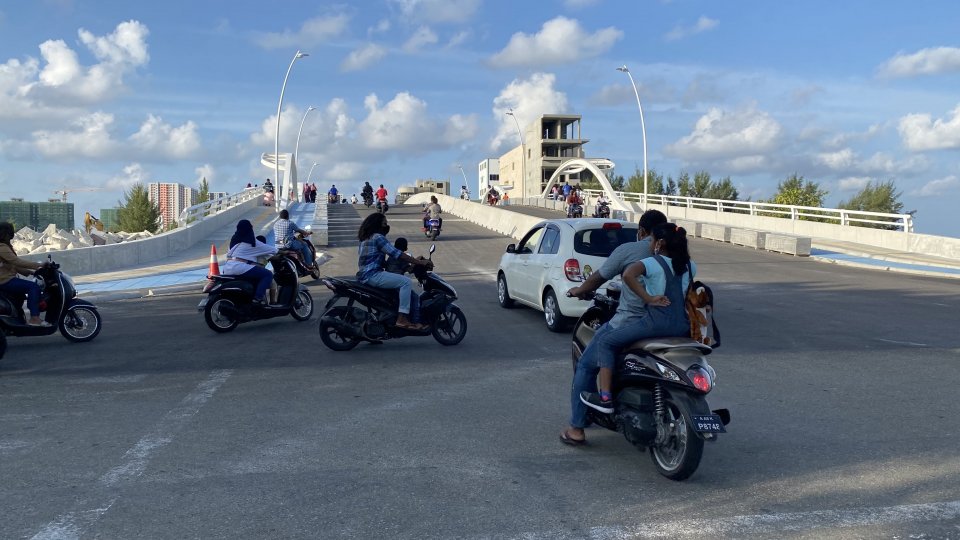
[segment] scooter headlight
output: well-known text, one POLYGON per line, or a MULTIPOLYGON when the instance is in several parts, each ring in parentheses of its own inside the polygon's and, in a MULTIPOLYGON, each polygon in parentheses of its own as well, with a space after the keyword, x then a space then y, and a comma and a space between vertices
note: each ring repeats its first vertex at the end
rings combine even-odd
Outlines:
POLYGON ((712 389, 713 383, 713 379, 710 373, 705 369, 699 367, 695 367, 688 370, 686 374, 688 378, 696 389, 704 393, 708 393, 712 389))

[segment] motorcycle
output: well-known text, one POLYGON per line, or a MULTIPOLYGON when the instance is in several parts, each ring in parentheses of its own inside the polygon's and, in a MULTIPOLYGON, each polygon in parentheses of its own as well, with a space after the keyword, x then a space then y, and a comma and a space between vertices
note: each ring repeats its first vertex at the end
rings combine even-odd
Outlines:
POLYGON ((365 206, 369 208, 373 203, 373 195, 369 193, 363 193, 362 195, 363 203, 365 206))
MULTIPOLYGON (((588 407, 588 418, 593 424, 623 434, 628 442, 643 450, 649 450, 652 461, 660 474, 673 480, 684 480, 694 473, 699 466, 705 442, 714 442, 730 421, 730 412, 726 409, 711 410, 705 398, 716 383, 716 373, 705 358, 713 349, 694 340, 674 337, 646 339, 630 344, 618 353, 612 393, 615 397, 614 413, 606 414, 588 407)), ((619 289, 611 285, 605 294, 593 294, 593 304, 578 320, 573 331, 572 354, 574 371, 583 352, 600 326, 612 318, 618 305, 619 289)))
POLYGON ((431 240, 435 240, 439 236, 441 229, 441 224, 439 218, 431 218, 426 221, 426 226, 424 229, 425 236, 431 240))
POLYGON ((572 203, 568 206, 567 215, 568 218, 583 218, 583 208, 581 204, 572 203))
POLYGON ((268 191, 264 194, 262 202, 263 206, 272 207, 275 202, 275 195, 273 191, 268 191))
POLYGON ((297 276, 301 278, 308 275, 315 279, 320 279, 316 248, 306 235, 300 232, 296 232, 295 238, 305 243, 308 247, 312 255, 313 264, 309 266, 305 264, 299 251, 291 249, 279 248, 278 253, 290 258, 296 269, 297 276))
POLYGON ((610 218, 610 208, 609 203, 605 202, 601 202, 596 205, 594 212, 594 217, 601 218, 610 218))
POLYGON ((71 277, 60 271, 60 266, 48 255, 48 263, 34 272, 41 284, 41 310, 45 312, 45 320, 50 326, 32 326, 27 324, 27 316, 23 309, 24 296, 0 292, 0 334, 15 336, 41 336, 50 335, 58 331, 68 340, 74 342, 85 342, 93 340, 99 333, 102 327, 102 320, 97 307, 88 301, 77 298, 76 288, 71 277))
POLYGON ((386 214, 389 209, 389 205, 385 199, 381 199, 379 200, 378 200, 376 205, 378 213, 386 214))
POLYGON ((307 288, 299 283, 297 263, 288 253, 281 253, 269 259, 274 271, 274 279, 278 286, 276 303, 263 305, 253 303, 255 283, 240 276, 230 275, 210 276, 210 280, 203 290, 208 296, 197 305, 198 311, 203 312, 206 323, 214 332, 223 333, 232 331, 241 323, 289 315, 301 322, 309 320, 313 313, 314 307, 312 296, 307 288))
MULTIPOLYGON (((438 275, 422 266, 415 266, 414 274, 424 291, 420 297, 420 321, 429 325, 420 331, 395 327, 398 311, 398 294, 396 290, 373 288, 358 281, 326 277, 321 282, 335 294, 327 303, 319 325, 320 338, 326 346, 335 351, 346 351, 355 347, 362 341, 377 343, 387 340, 411 336, 433 336, 441 345, 450 346, 460 343, 467 333, 466 317, 460 308, 452 302, 458 298, 455 289, 438 275), (337 305, 343 299, 347 300, 345 305, 337 305)), ((432 256, 436 248, 434 244, 429 251, 432 256)))

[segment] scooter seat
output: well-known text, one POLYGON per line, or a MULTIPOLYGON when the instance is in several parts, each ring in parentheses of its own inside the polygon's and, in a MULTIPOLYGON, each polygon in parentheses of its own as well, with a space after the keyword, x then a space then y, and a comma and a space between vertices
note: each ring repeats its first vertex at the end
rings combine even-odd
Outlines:
POLYGON ((708 354, 713 351, 711 347, 686 337, 668 337, 664 338, 653 338, 636 341, 627 346, 624 350, 642 350, 654 353, 678 349, 694 349, 703 354, 708 354))

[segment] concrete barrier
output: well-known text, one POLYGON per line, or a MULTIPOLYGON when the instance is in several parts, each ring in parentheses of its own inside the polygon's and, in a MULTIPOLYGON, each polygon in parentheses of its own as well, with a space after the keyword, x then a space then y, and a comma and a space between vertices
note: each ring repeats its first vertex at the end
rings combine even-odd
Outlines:
POLYGON ((687 232, 687 236, 696 238, 701 236, 701 224, 698 222, 682 219, 678 219, 673 222, 677 225, 684 228, 687 232))
POLYGON ((730 244, 740 245, 757 249, 763 249, 764 245, 765 233, 760 231, 750 229, 730 228, 730 244))
MULTIPOLYGON (((160 260, 190 247, 225 227, 233 225, 247 213, 260 204, 260 197, 236 205, 220 213, 150 238, 108 245, 49 252, 50 256, 69 274, 76 275, 113 271, 126 267, 141 265, 160 260)), ((47 254, 34 254, 45 259, 47 254)), ((34 255, 27 258, 33 261, 34 255)))
POLYGON ((811 239, 807 237, 800 237, 776 233, 766 233, 764 249, 771 251, 791 254, 798 256, 809 256, 811 251, 811 239))
POLYGON ((702 223, 700 229, 700 231, 702 238, 726 242, 730 242, 730 228, 724 225, 709 223, 702 223))

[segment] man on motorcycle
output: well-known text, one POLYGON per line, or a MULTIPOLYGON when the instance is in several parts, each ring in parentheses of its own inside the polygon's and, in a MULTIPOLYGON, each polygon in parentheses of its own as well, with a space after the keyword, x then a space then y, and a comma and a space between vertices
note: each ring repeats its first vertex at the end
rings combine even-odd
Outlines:
POLYGON ((361 192, 361 197, 365 199, 369 198, 372 202, 373 196, 373 188, 367 180, 364 185, 361 192))
POLYGON ((442 230, 442 218, 440 217, 442 210, 439 204, 436 196, 430 196, 430 203, 424 208, 423 225, 423 230, 427 231, 429 227, 428 222, 431 219, 436 219, 440 221, 439 225, 442 230))
POLYGON ((466 186, 461 186, 460 197, 461 199, 465 200, 469 200, 470 198, 470 193, 466 186))
POLYGON ((51 326, 48 322, 41 320, 39 307, 40 303, 41 288, 36 282, 19 278, 18 274, 30 276, 37 270, 42 268, 44 264, 25 260, 18 257, 12 246, 12 242, 15 232, 12 224, 8 222, 0 222, 0 291, 18 296, 22 299, 22 295, 26 295, 30 317, 26 324, 33 326, 51 326))
POLYGON ((378 189, 376 192, 376 197, 377 201, 385 203, 387 202, 388 192, 384 187, 383 184, 380 184, 378 189))
POLYGON ((567 198, 568 209, 567 213, 568 217, 575 217, 574 212, 574 205, 580 205, 582 212, 582 207, 583 201, 579 194, 579 190, 573 189, 575 190, 571 190, 569 195, 567 198))
POLYGON ((350 202, 351 204, 356 205, 358 202, 358 200, 355 194, 354 193, 351 197, 350 202))
POLYGON ((230 241, 230 248, 227 254, 227 261, 221 269, 222 275, 230 275, 241 276, 257 283, 252 302, 262 305, 266 303, 266 294, 273 279, 273 274, 258 262, 258 257, 271 256, 277 253, 277 247, 267 245, 255 237, 251 221, 243 219, 239 221, 235 232, 230 241))
POLYGON ((299 232, 304 236, 309 236, 313 233, 300 228, 296 224, 289 220, 289 212, 285 209, 283 209, 274 225, 275 246, 282 248, 295 250, 301 255, 304 265, 310 268, 314 263, 309 246, 304 242, 296 239, 295 234, 299 232))
POLYGON ((335 185, 332 185, 328 193, 328 202, 333 203, 339 203, 338 191, 335 185))
MULTIPOLYGON (((607 281, 622 274, 632 264, 653 256, 651 232, 655 227, 667 222, 667 218, 661 211, 649 210, 640 217, 637 241, 622 244, 613 250, 602 266, 595 272, 591 273, 581 285, 567 290, 569 296, 585 299, 607 281)), ((561 440, 568 444, 581 444, 584 440, 583 428, 586 424, 587 413, 586 406, 580 399, 580 392, 592 390, 599 366, 592 366, 585 362, 580 363, 586 371, 583 377, 575 377, 571 395, 571 405, 572 411, 570 427, 561 434, 561 440)), ((622 287, 616 315, 602 327, 614 329, 634 324, 647 315, 646 302, 629 287, 622 287)), ((578 364, 578 375, 581 368, 578 364)))
POLYGON ((404 276, 384 271, 385 258, 388 255, 414 265, 431 266, 430 261, 413 258, 390 244, 386 237, 390 230, 385 213, 372 213, 363 220, 358 232, 358 239, 360 240, 357 279, 366 285, 386 289, 399 289, 399 299, 398 316, 395 324, 398 327, 411 330, 422 330, 425 326, 413 322, 407 317, 410 312, 413 291, 410 279, 404 276))

